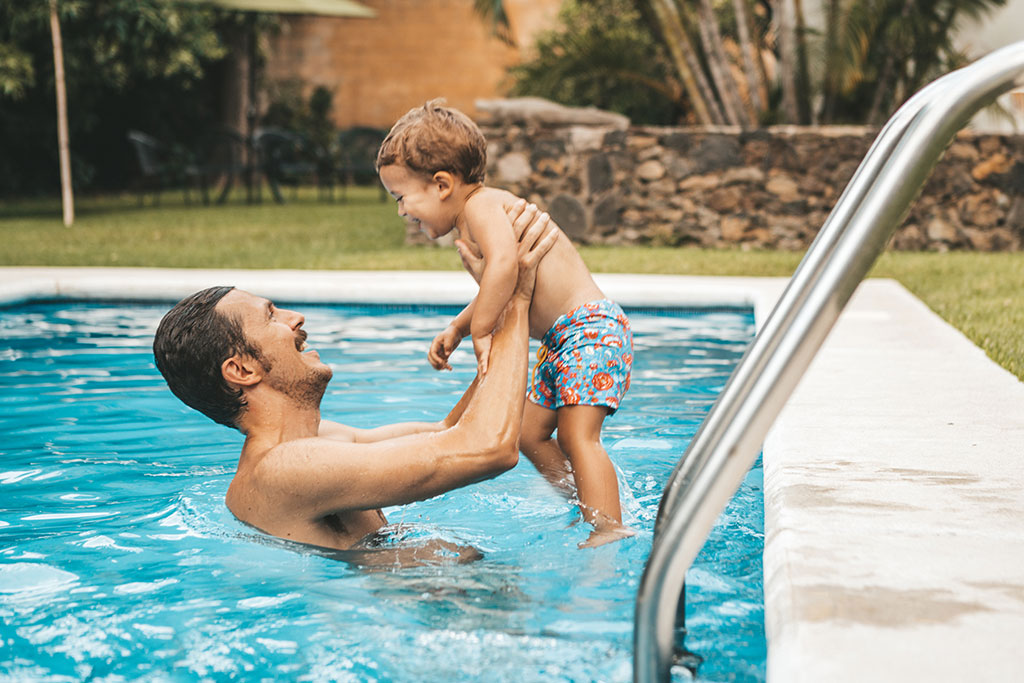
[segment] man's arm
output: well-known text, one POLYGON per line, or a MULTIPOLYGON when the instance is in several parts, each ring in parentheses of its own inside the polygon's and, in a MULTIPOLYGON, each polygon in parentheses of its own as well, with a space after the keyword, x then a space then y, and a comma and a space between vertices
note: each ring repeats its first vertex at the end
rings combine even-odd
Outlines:
POLYGON ((528 310, 538 261, 554 243, 558 232, 547 229, 547 221, 537 221, 521 241, 519 284, 502 317, 492 345, 493 362, 490 372, 472 385, 444 422, 454 419, 454 425, 436 432, 411 434, 372 443, 346 443, 324 438, 304 439, 281 444, 257 466, 257 475, 270 501, 284 513, 315 519, 336 512, 384 507, 423 499, 496 475, 514 466, 518 459, 518 437, 522 417, 528 359, 528 310))
POLYGON ((352 427, 328 420, 321 420, 318 435, 323 438, 352 443, 370 443, 415 434, 441 431, 455 425, 475 391, 477 384, 475 379, 458 402, 443 420, 436 422, 410 422, 387 425, 365 429, 352 427))

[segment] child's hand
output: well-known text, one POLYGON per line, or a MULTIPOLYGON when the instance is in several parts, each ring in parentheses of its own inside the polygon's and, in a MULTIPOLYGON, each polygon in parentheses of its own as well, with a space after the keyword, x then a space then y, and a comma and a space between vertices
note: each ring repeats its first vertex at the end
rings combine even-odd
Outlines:
POLYGON ((486 374, 488 366, 488 362, 492 339, 492 333, 485 336, 474 336, 472 339, 475 353, 477 358, 478 366, 478 373, 481 377, 486 374))
POLYGON ((461 335, 454 326, 450 325, 435 337, 431 344, 428 354, 428 359, 431 365, 437 370, 453 370, 448 361, 451 354, 458 346, 462 339, 461 335))

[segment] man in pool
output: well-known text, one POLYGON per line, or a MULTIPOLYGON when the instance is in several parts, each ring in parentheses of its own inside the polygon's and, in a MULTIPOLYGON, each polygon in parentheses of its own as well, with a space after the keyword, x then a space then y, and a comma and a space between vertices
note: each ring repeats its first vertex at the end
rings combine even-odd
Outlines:
MULTIPOLYGON (((516 465, 527 375, 528 316, 538 263, 558 237, 557 227, 520 204, 515 226, 521 232, 518 282, 494 339, 493 362, 485 378, 477 377, 447 416, 438 423, 404 423, 362 430, 321 419, 320 402, 333 372, 313 350, 306 350, 303 315, 276 307, 271 301, 231 287, 212 287, 183 299, 163 317, 155 336, 153 348, 157 366, 176 397, 216 421, 239 430, 246 436, 235 474, 226 494, 226 506, 240 520, 271 535, 308 545, 345 551, 369 551, 381 545, 387 522, 380 508, 424 499, 500 474, 516 465)), ((476 551, 448 544, 429 551, 443 550, 469 560, 476 551)), ((395 561, 430 559, 398 555, 395 561)))

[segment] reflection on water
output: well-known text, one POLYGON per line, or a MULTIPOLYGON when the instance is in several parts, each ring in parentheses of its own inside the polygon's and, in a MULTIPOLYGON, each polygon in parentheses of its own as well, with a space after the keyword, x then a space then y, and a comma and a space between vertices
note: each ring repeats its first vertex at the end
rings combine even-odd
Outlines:
MULTIPOLYGON (((0 426, 7 435, 0 452, 0 678, 41 680, 238 678, 410 681, 631 681, 633 605, 663 484, 753 334, 751 315, 733 312, 681 316, 633 315, 636 357, 632 388, 618 413, 606 422, 603 440, 619 472, 624 513, 637 536, 588 551, 576 547, 588 534, 573 505, 555 494, 525 460, 504 476, 429 500, 385 511, 392 525, 416 525, 421 540, 475 548, 484 556, 476 562, 393 568, 393 562, 339 562, 339 555, 270 538, 234 519, 222 503, 240 446, 240 436, 189 410, 170 395, 153 366, 149 343, 165 307, 58 304, 29 305, 0 310, 0 426)), ((469 344, 454 353, 452 373, 435 373, 424 360, 427 345, 452 312, 378 314, 366 308, 305 307, 310 343, 336 371, 323 405, 325 415, 360 427, 405 420, 437 420, 470 381, 474 362, 469 344)), ((688 576, 688 645, 705 657, 702 680, 763 681, 765 655, 760 554, 763 535, 760 468, 753 469, 688 576)))

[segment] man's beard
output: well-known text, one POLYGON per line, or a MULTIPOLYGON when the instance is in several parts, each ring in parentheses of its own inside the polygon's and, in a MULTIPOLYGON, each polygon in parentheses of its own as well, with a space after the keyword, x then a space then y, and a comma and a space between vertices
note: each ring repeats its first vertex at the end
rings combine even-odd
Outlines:
POLYGON ((333 375, 332 369, 326 365, 320 365, 309 369, 303 377, 286 380, 280 379, 269 372, 266 380, 270 387, 278 391, 288 397, 301 407, 310 407, 319 408, 320 403, 327 386, 333 375))

